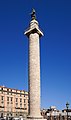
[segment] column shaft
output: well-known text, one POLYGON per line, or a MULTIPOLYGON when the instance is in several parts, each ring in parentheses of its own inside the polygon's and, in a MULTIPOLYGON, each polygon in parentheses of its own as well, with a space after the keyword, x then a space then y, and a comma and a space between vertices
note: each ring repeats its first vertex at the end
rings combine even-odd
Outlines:
POLYGON ((33 117, 37 117, 41 116, 40 113, 40 57, 39 53, 40 55, 39 48, 39 35, 36 33, 31 33, 29 36, 29 82, 28 80, 29 84, 29 103, 30 101, 29 108, 29 116, 33 117))

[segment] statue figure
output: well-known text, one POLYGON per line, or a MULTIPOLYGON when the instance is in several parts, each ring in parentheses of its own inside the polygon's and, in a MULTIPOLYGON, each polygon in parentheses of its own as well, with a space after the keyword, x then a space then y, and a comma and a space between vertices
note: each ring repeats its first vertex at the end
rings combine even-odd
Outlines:
POLYGON ((33 10, 32 8, 32 11, 31 16, 32 20, 36 19, 36 14, 34 13, 36 13, 34 8, 33 10))

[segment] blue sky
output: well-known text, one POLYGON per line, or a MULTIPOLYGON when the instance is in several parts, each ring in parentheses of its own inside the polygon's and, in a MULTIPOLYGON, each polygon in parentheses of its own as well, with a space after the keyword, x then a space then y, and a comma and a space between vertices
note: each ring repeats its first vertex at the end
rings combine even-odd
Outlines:
POLYGON ((42 37, 40 41, 41 53, 40 52, 41 58, 41 108, 48 108, 53 105, 57 107, 59 109, 64 109, 67 101, 71 104, 71 0, 0 0, 0 85, 4 85, 8 87, 13 88, 28 90, 28 40, 26 36, 22 33, 25 31, 29 24, 31 18, 30 17, 30 13, 33 7, 34 9, 35 7, 37 19, 39 22, 40 27, 44 33, 44 37, 42 37))

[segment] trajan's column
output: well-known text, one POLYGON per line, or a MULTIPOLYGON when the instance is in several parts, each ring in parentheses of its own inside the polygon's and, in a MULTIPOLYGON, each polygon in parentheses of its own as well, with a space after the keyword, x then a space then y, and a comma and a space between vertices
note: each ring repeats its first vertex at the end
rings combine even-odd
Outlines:
POLYGON ((31 20, 28 28, 25 32, 24 34, 27 35, 27 36, 29 40, 29 68, 28 72, 30 73, 28 73, 29 77, 28 75, 29 90, 29 111, 27 119, 32 120, 39 120, 43 119, 43 118, 40 113, 40 46, 39 42, 40 43, 39 39, 42 35, 43 37, 43 34, 39 28, 39 25, 37 20, 36 19, 35 11, 34 8, 31 14, 31 20))

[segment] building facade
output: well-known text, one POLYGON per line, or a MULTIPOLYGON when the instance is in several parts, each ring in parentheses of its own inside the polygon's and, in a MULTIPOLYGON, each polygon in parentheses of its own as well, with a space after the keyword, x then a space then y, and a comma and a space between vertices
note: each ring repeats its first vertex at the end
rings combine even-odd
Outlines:
POLYGON ((28 92, 24 91, 25 90, 20 90, 8 88, 4 86, 0 86, 0 116, 6 116, 4 115, 11 117, 11 116, 14 117, 23 116, 23 117, 28 114, 28 92))
POLYGON ((55 109, 57 108, 55 106, 51 106, 49 109, 45 109, 41 110, 41 115, 45 117, 44 118, 48 119, 46 120, 71 120, 71 109, 68 109, 68 119, 67 118, 67 110, 66 109, 62 110, 55 109))

